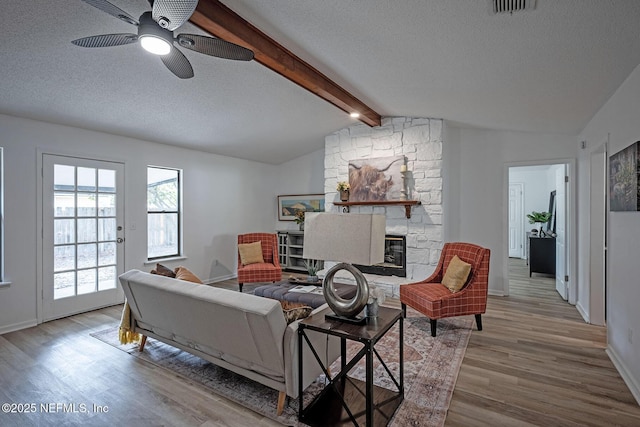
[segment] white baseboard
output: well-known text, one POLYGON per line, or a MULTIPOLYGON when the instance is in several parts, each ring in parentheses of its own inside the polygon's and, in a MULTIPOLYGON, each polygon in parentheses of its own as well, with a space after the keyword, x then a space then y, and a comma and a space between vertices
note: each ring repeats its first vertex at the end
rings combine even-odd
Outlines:
POLYGON ((583 307, 579 301, 575 306, 580 315, 582 316, 586 323, 590 323, 590 320, 589 315, 583 307))
POLYGON ((214 278, 206 279, 208 280, 202 282, 205 284, 211 284, 223 281, 232 279, 237 278, 237 274, 231 274, 227 275, 214 278))
POLYGON ((33 319, 31 320, 22 322, 4 326, 0 328, 0 335, 32 327, 37 326, 37 319, 33 319))
POLYGON ((632 376, 626 366, 620 358, 612 347, 608 345, 605 351, 628 387, 639 405, 640 405, 640 384, 638 380, 632 376))
POLYGON ((494 296, 498 296, 502 297, 509 296, 505 294, 504 291, 498 291, 489 289, 488 291, 488 295, 494 296))

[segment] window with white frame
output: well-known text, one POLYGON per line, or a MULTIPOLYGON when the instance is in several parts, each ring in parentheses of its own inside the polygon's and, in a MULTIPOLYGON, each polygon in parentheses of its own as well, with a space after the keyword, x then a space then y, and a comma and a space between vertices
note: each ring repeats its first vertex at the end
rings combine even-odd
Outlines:
POLYGON ((152 260, 162 258, 181 256, 181 171, 176 169, 148 166, 147 171, 147 225, 148 259, 152 260))

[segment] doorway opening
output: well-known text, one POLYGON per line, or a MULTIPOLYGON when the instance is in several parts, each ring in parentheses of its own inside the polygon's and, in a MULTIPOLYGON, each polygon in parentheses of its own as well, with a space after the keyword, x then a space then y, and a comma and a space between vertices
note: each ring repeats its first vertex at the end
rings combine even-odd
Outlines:
POLYGON ((575 265, 574 260, 573 239, 575 227, 574 208, 571 195, 575 193, 573 176, 575 169, 575 160, 559 160, 555 161, 507 164, 505 169, 506 177, 505 215, 507 226, 504 263, 505 293, 509 295, 510 264, 519 263, 527 270, 529 277, 546 278, 563 299, 574 305, 577 297, 571 279, 576 277, 572 270, 575 265), (534 212, 550 214, 548 220, 543 222, 530 222, 534 212))

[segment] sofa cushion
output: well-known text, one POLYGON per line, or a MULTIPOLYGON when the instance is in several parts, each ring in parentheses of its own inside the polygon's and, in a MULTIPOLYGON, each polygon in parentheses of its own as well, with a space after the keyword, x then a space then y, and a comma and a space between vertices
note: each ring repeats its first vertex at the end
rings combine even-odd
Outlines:
POLYGON ((238 244, 238 249, 240 256, 241 262, 243 265, 247 265, 259 263, 264 263, 262 252, 262 248, 261 241, 256 242, 243 244, 238 244))
POLYGON ((155 269, 150 272, 152 274, 160 275, 172 278, 176 278, 176 273, 172 270, 165 266, 159 263, 157 263, 155 269))
POLYGON ((179 280, 189 281, 195 283, 202 284, 203 282, 193 273, 185 267, 184 266, 180 266, 175 269, 175 278, 179 280))
POLYGON ((471 268, 471 264, 464 262, 456 255, 454 256, 449 264, 442 280, 442 284, 449 289, 452 293, 460 291, 468 279, 471 268))

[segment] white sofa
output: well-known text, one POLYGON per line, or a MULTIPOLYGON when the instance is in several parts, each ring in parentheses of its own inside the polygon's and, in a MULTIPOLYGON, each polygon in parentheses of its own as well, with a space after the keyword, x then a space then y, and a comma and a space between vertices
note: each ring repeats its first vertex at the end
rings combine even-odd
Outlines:
MULTIPOLYGON (((276 414, 282 414, 286 397, 298 397, 298 341, 297 328, 299 320, 287 325, 279 301, 151 274, 136 270, 132 270, 122 274, 119 278, 131 310, 131 328, 144 336, 140 348, 142 352, 147 336, 181 349, 279 391, 276 414)), ((333 362, 340 356, 339 338, 307 332, 318 354, 329 359, 322 362, 333 362)), ((304 357, 303 389, 323 372, 306 344, 304 357)), ((322 310, 326 304, 314 310, 312 314, 322 310)))

